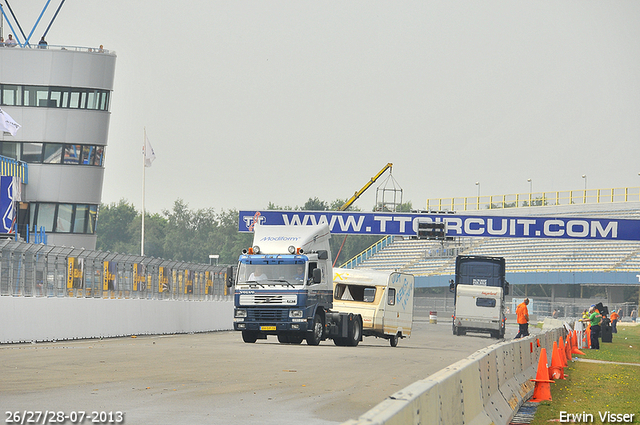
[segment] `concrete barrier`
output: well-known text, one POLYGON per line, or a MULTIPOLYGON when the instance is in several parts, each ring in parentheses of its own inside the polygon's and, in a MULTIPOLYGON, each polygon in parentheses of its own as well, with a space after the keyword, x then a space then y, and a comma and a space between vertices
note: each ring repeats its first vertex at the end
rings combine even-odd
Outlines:
POLYGON ((444 369, 397 392, 358 418, 345 422, 344 425, 458 424, 487 425, 492 424, 505 425, 509 423, 520 406, 532 396, 535 385, 530 379, 535 379, 541 348, 546 348, 549 357, 552 350, 553 342, 565 333, 564 327, 557 327, 529 337, 498 343, 478 351, 467 358, 444 369))
POLYGON ((73 298, 45 298, 0 296, 0 343, 9 343, 123 336, 149 334, 165 334, 199 332, 232 329, 233 301, 229 297, 208 301, 125 299, 73 298))

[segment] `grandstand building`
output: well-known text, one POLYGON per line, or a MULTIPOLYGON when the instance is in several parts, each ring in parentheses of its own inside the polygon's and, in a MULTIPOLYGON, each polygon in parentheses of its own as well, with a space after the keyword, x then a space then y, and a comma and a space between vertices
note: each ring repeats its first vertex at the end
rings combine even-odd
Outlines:
MULTIPOLYGON (((380 249, 368 249, 374 254, 346 263, 346 267, 370 268, 382 270, 398 270, 416 275, 416 287, 446 287, 454 276, 455 257, 461 254, 505 257, 507 270, 506 277, 511 285, 523 285, 518 293, 523 297, 530 285, 542 285, 551 303, 566 296, 568 285, 599 286, 606 288, 607 298, 603 301, 612 305, 638 305, 638 299, 624 299, 624 288, 640 285, 640 234, 637 241, 587 240, 553 239, 547 238, 468 237, 442 241, 389 236, 379 243, 380 249)), ((460 212, 466 215, 535 217, 577 217, 621 219, 640 219, 640 196, 638 188, 620 190, 628 194, 631 189, 634 194, 620 202, 610 202, 613 196, 600 198, 600 191, 578 196, 579 203, 571 201, 565 205, 545 205, 514 208, 501 208, 491 201, 485 202, 483 207, 480 201, 464 203, 475 207, 460 212)))
POLYGON ((0 106, 22 127, 14 137, 8 132, 0 132, 0 155, 27 163, 28 175, 23 184, 18 217, 18 231, 23 238, 27 229, 44 228, 48 236, 48 244, 81 247, 94 250, 96 243, 96 220, 101 199, 110 116, 110 103, 113 88, 116 54, 102 49, 65 46, 24 46, 0 47, 0 106))

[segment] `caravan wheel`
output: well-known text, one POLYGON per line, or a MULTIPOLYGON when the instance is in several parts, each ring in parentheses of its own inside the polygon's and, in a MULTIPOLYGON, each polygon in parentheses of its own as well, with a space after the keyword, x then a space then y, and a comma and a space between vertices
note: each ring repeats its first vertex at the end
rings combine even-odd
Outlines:
POLYGON ((389 340, 391 347, 396 347, 398 344, 399 340, 399 336, 397 333, 389 338, 389 340))

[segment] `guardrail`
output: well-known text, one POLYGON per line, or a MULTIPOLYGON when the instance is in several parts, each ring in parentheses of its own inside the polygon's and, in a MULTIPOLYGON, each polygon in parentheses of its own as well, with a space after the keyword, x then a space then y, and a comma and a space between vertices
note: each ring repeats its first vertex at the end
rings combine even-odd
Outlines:
POLYGON ((640 187, 632 187, 628 188, 593 189, 547 192, 540 192, 500 195, 465 197, 439 198, 427 199, 426 204, 427 211, 433 210, 442 211, 473 211, 491 209, 546 206, 553 206, 577 204, 596 204, 605 203, 636 202, 640 201, 640 187))
POLYGON ((553 342, 566 335, 564 328, 558 327, 526 338, 502 342, 478 351, 469 357, 446 368, 395 393, 356 420, 346 421, 345 425, 434 424, 496 424, 505 425, 509 423, 520 406, 532 396, 535 384, 529 380, 535 378, 537 366, 542 348, 546 348, 548 365, 550 364, 553 342))
POLYGON ((0 155, 0 175, 5 176, 11 176, 18 177, 23 184, 28 184, 28 166, 26 162, 15 160, 15 159, 3 156, 0 155))
POLYGON ((80 248, 53 246, 8 240, 0 241, 0 295, 19 297, 55 297, 129 299, 143 299, 202 300, 226 298, 232 299, 225 284, 229 267, 199 264, 148 257, 90 250, 80 248))

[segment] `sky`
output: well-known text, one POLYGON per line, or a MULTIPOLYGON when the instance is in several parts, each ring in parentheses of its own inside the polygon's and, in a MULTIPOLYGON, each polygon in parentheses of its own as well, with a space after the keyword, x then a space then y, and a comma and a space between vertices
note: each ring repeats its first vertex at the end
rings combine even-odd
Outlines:
MULTIPOLYGON (((146 173, 146 210, 158 214, 181 199, 192 209, 239 210, 265 209, 268 204, 296 207, 315 197, 327 202, 350 197, 390 162, 395 183, 403 190, 403 201, 423 209, 428 198, 541 192, 640 186, 640 2, 634 1, 382 1, 263 1, 67 0, 47 36, 48 44, 93 47, 101 45, 117 54, 102 202, 111 203, 124 199, 142 209, 142 148, 144 128, 157 157, 146 173)), ((24 0, 11 4, 25 31, 32 28, 46 1, 24 0)), ((367 212, 375 205, 377 188, 386 181, 387 173, 355 203, 367 212)), ((60 1, 52 1, 31 40, 38 42, 60 1)))

